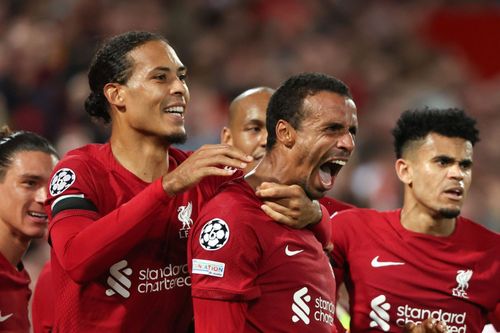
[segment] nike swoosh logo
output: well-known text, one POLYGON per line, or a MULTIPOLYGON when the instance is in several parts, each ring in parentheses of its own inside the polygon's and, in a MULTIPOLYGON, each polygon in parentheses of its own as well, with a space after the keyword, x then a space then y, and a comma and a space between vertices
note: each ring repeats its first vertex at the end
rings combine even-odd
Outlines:
POLYGON ((371 262, 371 266, 376 268, 380 267, 393 266, 399 265, 403 265, 406 263, 400 262, 381 261, 379 261, 379 256, 375 256, 371 262))
POLYGON ((285 254, 288 256, 294 256, 304 251, 303 249, 301 250, 290 250, 287 245, 285 249, 285 254))
POLYGON ((8 315, 2 316, 1 314, 1 310, 0 313, 0 322, 3 322, 10 318, 13 314, 14 313, 12 313, 8 315))

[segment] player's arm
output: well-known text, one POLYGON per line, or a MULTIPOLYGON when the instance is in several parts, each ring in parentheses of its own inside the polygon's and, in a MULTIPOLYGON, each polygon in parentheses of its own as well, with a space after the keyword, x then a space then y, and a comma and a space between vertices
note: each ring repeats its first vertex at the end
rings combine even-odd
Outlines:
POLYGON ((276 221, 297 229, 301 229, 308 226, 313 226, 325 222, 329 223, 329 215, 327 210, 322 208, 318 201, 310 199, 299 185, 285 185, 269 182, 264 182, 256 189, 256 195, 263 200, 262 210, 269 216, 276 221))
POLYGON ((162 182, 165 192, 170 195, 181 193, 199 183, 204 178, 210 176, 231 176, 239 169, 244 169, 248 162, 252 161, 253 157, 245 154, 235 147, 225 144, 214 144, 212 145, 204 145, 194 152, 176 168, 164 176, 162 182))
MULTIPOLYGON (((61 195, 51 199, 45 204, 52 217, 49 232, 52 246, 57 258, 64 269, 74 281, 81 283, 91 280, 105 272, 110 265, 123 258, 127 253, 144 239, 150 230, 157 214, 168 207, 170 199, 163 190, 160 179, 149 186, 129 201, 102 217, 96 205, 86 196, 89 190, 77 185, 61 195)), ((85 177, 81 177, 80 186, 84 182, 85 177)))
POLYGON ((245 302, 236 302, 220 300, 197 298, 193 298, 193 302, 195 321, 195 332, 213 333, 228 332, 233 332, 235 333, 244 332, 248 304, 245 302))

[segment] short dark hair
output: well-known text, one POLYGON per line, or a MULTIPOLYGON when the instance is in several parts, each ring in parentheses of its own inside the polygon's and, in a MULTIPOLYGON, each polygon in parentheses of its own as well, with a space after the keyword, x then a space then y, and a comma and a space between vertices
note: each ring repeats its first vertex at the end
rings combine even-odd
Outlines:
POLYGON ((475 128, 476 120, 468 116, 462 109, 454 108, 448 108, 444 109, 436 108, 424 108, 404 111, 400 116, 392 133, 394 140, 394 147, 397 158, 401 158, 404 151, 411 142, 423 139, 430 133, 436 133, 448 137, 462 138, 468 141, 473 145, 479 141, 479 131, 475 128))
POLYGON ((91 63, 88 74, 88 80, 91 91, 85 102, 85 107, 86 111, 90 116, 103 119, 105 123, 109 123, 111 119, 108 110, 109 105, 104 95, 103 90, 104 86, 109 83, 114 82, 121 84, 126 84, 131 75, 133 66, 132 60, 128 56, 129 52, 146 43, 146 42, 159 40, 169 42, 162 36, 155 33, 140 31, 131 31, 113 37, 104 43, 96 53, 91 63))
POLYGON ((4 181, 3 180, 8 168, 12 165, 14 155, 19 152, 26 151, 36 151, 49 154, 59 158, 58 154, 55 148, 51 145, 47 139, 35 133, 27 131, 12 131, 5 125, 0 131, 0 181, 4 181))
POLYGON ((284 120, 291 124, 293 128, 298 129, 304 116, 302 107, 304 99, 321 91, 330 91, 346 97, 352 98, 349 89, 343 82, 336 78, 325 74, 317 73, 303 73, 291 77, 282 84, 271 97, 267 110, 266 127, 268 133, 266 149, 269 150, 276 144, 276 136, 275 129, 276 125, 279 120, 284 120))

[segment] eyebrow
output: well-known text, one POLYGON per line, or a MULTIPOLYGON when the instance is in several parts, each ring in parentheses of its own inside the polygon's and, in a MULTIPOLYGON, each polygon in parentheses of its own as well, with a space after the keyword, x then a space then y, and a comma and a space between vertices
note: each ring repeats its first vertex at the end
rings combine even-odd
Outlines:
MULTIPOLYGON (((161 67, 156 67, 152 70, 155 71, 161 71, 170 72, 173 70, 169 67, 159 66, 161 67)), ((182 66, 178 68, 177 67, 177 72, 180 72, 187 71, 187 67, 183 66, 182 66)))
POLYGON ((20 177, 22 179, 39 180, 43 180, 43 177, 39 175, 35 174, 25 173, 26 174, 21 174, 20 177))

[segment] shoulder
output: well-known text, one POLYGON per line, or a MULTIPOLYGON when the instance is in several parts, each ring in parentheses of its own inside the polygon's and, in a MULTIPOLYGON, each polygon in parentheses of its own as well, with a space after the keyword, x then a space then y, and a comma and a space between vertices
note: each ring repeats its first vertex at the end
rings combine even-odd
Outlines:
POLYGON ((355 206, 345 202, 329 197, 324 197, 319 200, 319 201, 328 211, 331 214, 341 211, 349 209, 355 208, 355 206))
POLYGON ((467 218, 460 216, 457 220, 457 228, 460 236, 473 242, 477 243, 478 246, 488 249, 493 248, 500 248, 500 234, 494 231, 488 229, 484 226, 467 218))
POLYGON ((93 169, 100 170, 105 163, 103 161, 105 156, 110 153, 109 145, 105 144, 90 144, 79 148, 69 151, 60 161, 54 170, 56 171, 62 167, 69 167, 77 169, 95 166, 93 169))
POLYGON ((381 212, 373 209, 363 208, 352 208, 337 212, 332 215, 332 221, 370 221, 377 220, 383 218, 391 212, 381 212))

